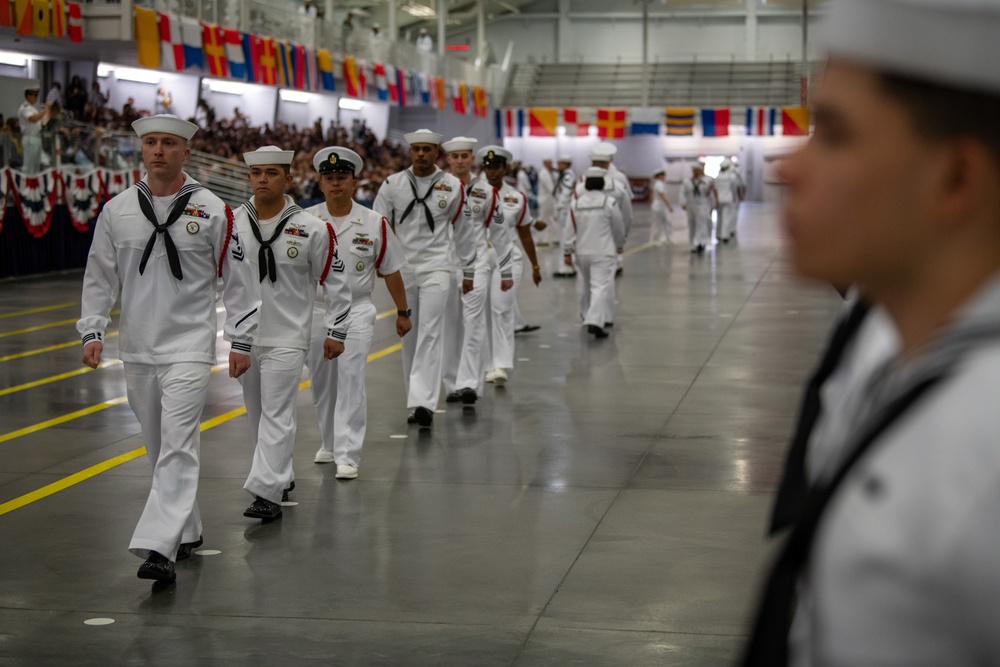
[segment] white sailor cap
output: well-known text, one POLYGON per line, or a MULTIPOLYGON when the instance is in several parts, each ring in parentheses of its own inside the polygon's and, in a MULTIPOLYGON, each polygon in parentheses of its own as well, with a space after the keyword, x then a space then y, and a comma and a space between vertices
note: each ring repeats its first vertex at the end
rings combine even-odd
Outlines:
POLYGON ((998 94, 1000 90, 1000 51, 997 47, 997 38, 1000 33, 1000 2, 996 0, 838 0, 828 3, 828 13, 820 32, 822 45, 829 56, 873 67, 878 70, 947 86, 998 94))
POLYGON ((440 145, 444 136, 428 129, 420 129, 416 131, 404 134, 404 139, 411 145, 419 143, 423 143, 436 145, 440 145))
POLYGON ((178 136, 188 141, 199 129, 197 125, 171 114, 159 114, 137 119, 131 124, 135 132, 140 138, 150 133, 164 133, 178 136))
POLYGON ((610 142, 602 141, 595 145, 595 146, 591 153, 599 153, 603 155, 607 155, 611 160, 616 155, 618 150, 616 146, 610 142))
POLYGON ((567 154, 561 154, 563 155, 559 155, 557 159, 557 163, 561 163, 563 162, 568 163, 572 163, 572 157, 567 154))
POLYGON ((512 160, 512 153, 498 145, 491 145, 481 148, 477 153, 477 159, 481 160, 484 166, 490 165, 494 165, 502 161, 506 163, 512 160))
POLYGON ((728 169, 732 167, 733 163, 730 159, 726 158, 727 159, 723 159, 720 165, 721 170, 722 169, 728 169))
POLYGON ((653 177, 660 175, 665 175, 667 171, 663 168, 659 168, 652 173, 653 177))
POLYGON ((283 165, 290 165, 294 156, 294 151, 284 150, 276 146, 271 145, 262 147, 252 152, 243 153, 244 160, 248 166, 268 165, 272 164, 283 165))
POLYGON ((361 157, 353 150, 339 146, 325 147, 318 151, 313 158, 313 167, 319 174, 334 173, 350 173, 356 176, 362 171, 364 163, 361 157))
POLYGON ((23 93, 33 92, 32 91, 37 93, 40 89, 40 84, 36 81, 33 80, 26 83, 23 87, 23 93))
POLYGON ((478 140, 470 137, 459 136, 441 144, 441 148, 447 153, 458 151, 470 151, 474 150, 478 140))
POLYGON ((603 142, 598 144, 592 149, 589 157, 591 161, 607 162, 611 162, 613 157, 614 153, 608 150, 607 151, 609 145, 603 142))
POLYGON ((606 178, 607 170, 597 167, 590 167, 584 171, 584 176, 586 179, 595 178, 606 178))

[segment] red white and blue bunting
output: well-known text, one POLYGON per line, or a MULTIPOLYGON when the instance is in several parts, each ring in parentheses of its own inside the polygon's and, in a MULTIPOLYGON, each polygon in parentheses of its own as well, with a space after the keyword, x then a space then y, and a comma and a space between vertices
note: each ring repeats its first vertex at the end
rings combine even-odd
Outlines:
MULTIPOLYGON (((0 203, 4 209, 8 205, 16 206, 30 235, 38 239, 48 233, 55 205, 64 204, 68 207, 73 227, 82 233, 87 232, 96 219, 99 207, 115 195, 124 191, 142 177, 139 169, 123 170, 111 170, 97 168, 85 173, 76 173, 76 168, 50 169, 30 176, 13 169, 7 168, 0 170, 0 203)), ((2 231, 2 215, 0 215, 0 231, 2 231)))

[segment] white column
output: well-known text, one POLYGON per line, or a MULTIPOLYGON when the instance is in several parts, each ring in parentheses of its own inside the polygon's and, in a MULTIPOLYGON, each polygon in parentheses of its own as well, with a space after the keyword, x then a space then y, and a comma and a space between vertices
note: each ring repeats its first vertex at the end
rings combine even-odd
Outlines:
POLYGON ((759 0, 745 0, 746 8, 745 34, 746 50, 746 59, 749 61, 756 61, 759 59, 757 49, 757 39, 758 31, 757 12, 759 0))
MULTIPOLYGON (((398 38, 397 31, 398 33, 396 14, 396 0, 388 0, 387 5, 387 35, 391 42, 395 42, 398 38)), ((328 0, 328 2, 332 2, 332 0, 328 0)))
POLYGON ((571 8, 571 0, 559 0, 558 5, 558 15, 556 33, 556 48, 555 50, 556 62, 565 62, 568 58, 570 39, 570 26, 569 15, 571 8))
POLYGON ((481 67, 485 66, 486 50, 485 9, 485 0, 477 0, 477 56, 476 63, 477 67, 481 67))
POLYGON ((438 34, 437 38, 438 54, 443 61, 446 51, 446 45, 445 40, 446 36, 447 10, 447 0, 436 0, 436 4, 438 23, 438 34))

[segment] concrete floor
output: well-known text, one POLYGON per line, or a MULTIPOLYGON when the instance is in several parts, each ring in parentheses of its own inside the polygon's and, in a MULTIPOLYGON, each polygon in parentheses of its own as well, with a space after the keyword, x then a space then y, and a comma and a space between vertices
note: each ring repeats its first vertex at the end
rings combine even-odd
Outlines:
MULTIPOLYGON (((841 303, 834 291, 796 283, 782 258, 775 210, 763 205, 744 205, 738 242, 693 257, 678 227, 675 248, 645 246, 647 210, 640 208, 619 293, 619 313, 612 337, 598 342, 579 329, 574 282, 549 278, 555 252, 543 250, 546 278, 540 288, 522 287, 520 300, 527 319, 543 329, 517 339, 518 366, 505 389, 489 386, 475 409, 443 404, 429 435, 407 426, 398 351, 369 364, 370 423, 359 480, 336 481, 333 466, 312 463, 318 433, 308 391, 300 393, 295 492, 282 520, 265 526, 241 515, 250 498, 241 488, 251 461, 245 415, 205 425, 200 499, 205 525, 205 551, 178 565, 177 583, 160 588, 134 577, 140 561, 125 550, 150 486, 137 423, 127 405, 120 364, 26 388, 22 385, 82 369, 75 330, 81 273, 0 283, 0 662, 4 665, 210 664, 515 665, 724 665, 733 663, 745 638, 747 617, 769 549, 763 531, 801 389, 841 303), (87 625, 94 618, 113 619, 113 624, 87 625), (65 347, 11 358, 62 343, 65 347)), ((218 372, 212 377, 205 421, 242 407, 238 383, 218 372)), ((391 317, 377 323, 373 353, 396 344, 391 317)), ((382 287, 376 293, 380 312, 392 306, 382 287)), ((111 337, 104 358, 115 359, 118 339, 111 337)))

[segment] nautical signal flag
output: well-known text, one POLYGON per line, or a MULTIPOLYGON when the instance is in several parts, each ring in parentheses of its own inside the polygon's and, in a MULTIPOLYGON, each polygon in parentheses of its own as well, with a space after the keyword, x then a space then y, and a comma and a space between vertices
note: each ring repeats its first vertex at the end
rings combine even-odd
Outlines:
POLYGON ((626 110, 622 109, 599 108, 597 111, 597 118, 598 136, 602 138, 608 138, 613 139, 624 138, 625 134, 626 110))
POLYGON ((774 134, 774 126, 776 123, 777 109, 772 107, 748 107, 746 114, 746 127, 748 136, 766 136, 774 134))
POLYGON ((810 114, 810 109, 807 107, 782 107, 782 127, 783 135, 788 136, 808 136, 809 132, 810 114))
POLYGON ((357 64, 353 57, 345 57, 343 63, 343 77, 345 81, 345 85, 347 94, 353 97, 359 97, 361 94, 361 87, 357 64))
POLYGON ((0 26, 11 27, 14 25, 14 18, 10 1, 8 0, 0 0, 0 26))
POLYGON ((82 16, 80 3, 76 2, 67 3, 69 16, 68 23, 68 33, 71 41, 76 42, 82 42, 83 38, 82 33, 82 16))
POLYGON ((528 115, 529 135, 534 136, 552 137, 556 136, 556 129, 558 122, 558 116, 559 110, 555 108, 531 108, 528 115))
POLYGON ((217 25, 201 23, 203 51, 205 58, 208 62, 208 71, 212 76, 221 77, 228 77, 228 66, 222 32, 217 25))
POLYGON ((335 78, 333 71, 333 65, 331 52, 327 49, 321 47, 317 52, 318 68, 321 87, 325 90, 330 91, 336 90, 335 78))
POLYGON ((665 112, 666 118, 666 134, 669 136, 692 136, 694 130, 695 112, 695 108, 686 108, 668 107, 665 112))
POLYGON ((477 86, 473 87, 473 98, 474 114, 480 117, 486 118, 488 116, 487 99, 487 93, 485 88, 477 86))
POLYGON ((38 37, 48 37, 50 33, 51 17, 49 0, 33 0, 32 4, 33 24, 33 34, 38 37))
POLYGON ((15 0, 14 5, 14 23, 17 34, 25 35, 29 35, 33 34, 33 10, 31 0, 15 0))
POLYGON ((192 18, 181 18, 181 32, 184 51, 184 58, 185 68, 197 68, 203 70, 205 69, 203 52, 202 47, 202 29, 200 23, 192 18))
POLYGON ((524 109, 509 109, 497 109, 495 114, 498 137, 519 137, 523 136, 524 122, 524 109))
POLYGON ((268 85, 277 85, 278 51, 278 44, 275 40, 268 38, 259 38, 259 55, 258 59, 260 76, 257 82, 268 85))
POLYGON ((719 108, 715 109, 701 109, 702 129, 703 136, 708 137, 729 136, 730 109, 726 108, 719 108))
POLYGON ((66 17, 65 4, 64 0, 51 0, 51 34, 55 37, 64 37, 66 34, 66 17))
POLYGON ((163 68, 172 71, 181 71, 185 68, 184 51, 179 19, 171 14, 159 14, 160 53, 160 63, 163 68))
POLYGON ((407 106, 408 102, 407 88, 406 86, 409 76, 403 68, 396 67, 396 72, 398 96, 398 102, 400 106, 407 106))
POLYGON ((229 74, 233 78, 244 80, 247 78, 247 60, 243 48, 243 35, 239 31, 232 29, 224 29, 224 35, 223 36, 225 53, 229 74))
POLYGON ((468 113, 468 85, 464 82, 456 82, 453 84, 454 88, 454 109, 455 113, 466 114, 468 113))
POLYGON ((155 69, 160 67, 160 42, 157 11, 136 6, 134 10, 135 26, 135 37, 137 48, 138 63, 143 67, 155 69))
POLYGON ((633 135, 659 135, 660 128, 662 124, 662 117, 660 109, 656 108, 637 108, 631 110, 630 117, 630 133, 633 135))

